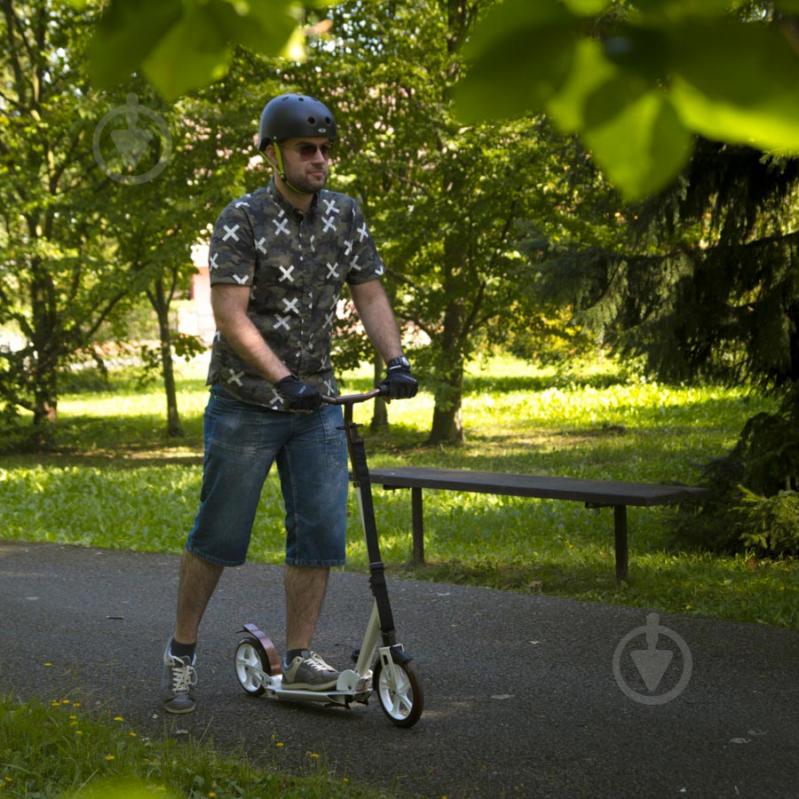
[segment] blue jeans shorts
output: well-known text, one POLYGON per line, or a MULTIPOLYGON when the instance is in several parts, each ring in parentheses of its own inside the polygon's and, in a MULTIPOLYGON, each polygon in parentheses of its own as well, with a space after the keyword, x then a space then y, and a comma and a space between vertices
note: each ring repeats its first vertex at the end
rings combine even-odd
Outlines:
POLYGON ((281 412, 242 402, 212 387, 204 418, 205 452, 200 506, 186 545, 188 551, 208 561, 225 566, 237 566, 245 562, 253 524, 263 485, 273 462, 277 461, 285 509, 286 541, 286 564, 302 566, 341 566, 345 561, 348 479, 347 450, 341 407, 325 405, 310 414, 281 412))

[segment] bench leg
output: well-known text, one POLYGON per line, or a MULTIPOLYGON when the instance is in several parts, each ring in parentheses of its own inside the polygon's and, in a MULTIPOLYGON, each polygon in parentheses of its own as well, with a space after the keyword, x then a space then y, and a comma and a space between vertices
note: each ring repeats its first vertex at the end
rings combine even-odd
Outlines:
POLYGON ((627 528, 627 519, 626 506, 614 506, 615 544, 616 574, 617 583, 627 580, 628 576, 628 551, 627 528))
POLYGON ((418 487, 411 487, 411 493, 412 515, 412 533, 413 537, 412 554, 412 563, 416 565, 420 565, 424 564, 424 540, 423 509, 422 488, 418 487))

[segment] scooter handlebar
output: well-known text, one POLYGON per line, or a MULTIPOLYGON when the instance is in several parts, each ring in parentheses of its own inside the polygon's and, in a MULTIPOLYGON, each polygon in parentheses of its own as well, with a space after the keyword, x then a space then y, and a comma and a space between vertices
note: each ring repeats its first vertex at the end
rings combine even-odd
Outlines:
POLYGON ((368 392, 345 395, 341 395, 336 397, 322 395, 322 402, 326 404, 337 405, 343 405, 354 404, 366 401, 382 395, 385 397, 386 393, 378 387, 368 392))

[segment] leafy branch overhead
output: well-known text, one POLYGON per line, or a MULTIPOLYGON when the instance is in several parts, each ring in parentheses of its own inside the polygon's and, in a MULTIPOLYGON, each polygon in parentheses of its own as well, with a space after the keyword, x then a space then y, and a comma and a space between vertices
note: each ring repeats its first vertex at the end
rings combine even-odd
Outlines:
POLYGON ((635 0, 629 3, 600 0, 505 0, 492 7, 477 24, 466 52, 467 73, 456 90, 456 109, 463 121, 472 122, 546 112, 563 132, 578 134, 599 164, 628 200, 640 199, 666 186, 687 162, 693 148, 693 134, 785 155, 799 155, 799 31, 791 14, 799 12, 799 0, 757 3, 732 0, 635 0))
MULTIPOLYGON (((90 75, 97 88, 110 88, 130 77, 131 73, 141 71, 165 100, 172 101, 189 91, 206 85, 227 74, 236 44, 266 55, 284 55, 296 59, 303 57, 305 39, 302 24, 305 7, 330 5, 331 0, 300 2, 296 0, 136 0, 111 0, 101 18, 89 49, 90 75)), ((70 0, 76 6, 86 5, 87 0, 70 0)))

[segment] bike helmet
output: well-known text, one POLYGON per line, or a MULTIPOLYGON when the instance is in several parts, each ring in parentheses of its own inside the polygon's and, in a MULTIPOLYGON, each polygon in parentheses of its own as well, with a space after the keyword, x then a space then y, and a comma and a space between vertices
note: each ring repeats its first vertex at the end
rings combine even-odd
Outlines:
POLYGON ((326 105, 310 96, 294 94, 282 94, 269 101, 265 106, 260 117, 259 136, 259 151, 263 151, 271 141, 280 141, 289 138, 326 136, 332 143, 336 141, 336 124, 332 113, 326 105))

